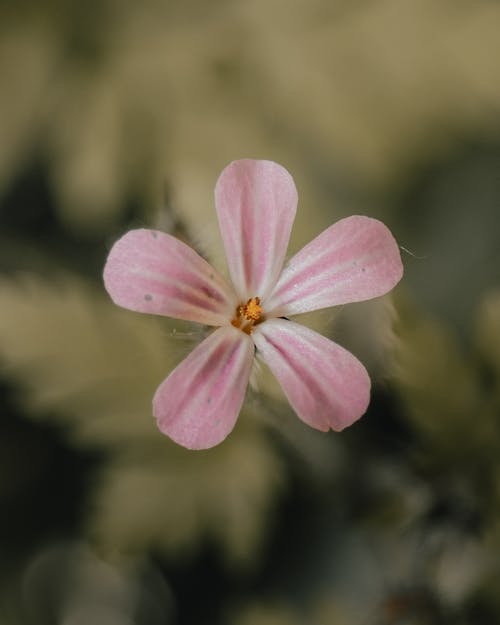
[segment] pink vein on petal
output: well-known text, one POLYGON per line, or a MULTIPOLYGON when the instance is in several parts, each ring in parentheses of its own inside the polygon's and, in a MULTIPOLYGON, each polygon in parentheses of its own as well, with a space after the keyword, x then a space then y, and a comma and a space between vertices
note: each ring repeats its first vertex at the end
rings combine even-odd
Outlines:
POLYGON ((258 351, 281 385, 290 403, 299 417, 310 426, 323 431, 331 429, 339 431, 350 425, 364 414, 368 406, 370 393, 370 380, 365 368, 352 354, 337 344, 304 326, 287 320, 271 319, 255 328, 252 336, 258 351))
POLYGON ((282 268, 296 211, 297 201, 297 192, 292 177, 282 166, 270 161, 259 161, 247 159, 233 162, 224 169, 217 182, 215 190, 215 200, 219 223, 231 277, 241 300, 256 296, 266 297, 274 285, 282 268))
POLYGON ((243 402, 252 366, 254 347, 251 338, 245 333, 230 326, 217 329, 180 363, 160 386, 157 390, 153 400, 153 411, 161 431, 178 443, 190 449, 206 449, 221 443, 233 429, 243 402))
POLYGON ((346 303, 367 300, 384 294, 393 288, 402 277, 403 269, 398 245, 388 228, 378 220, 362 216, 353 216, 341 220, 331 226, 310 242, 289 261, 269 299, 265 304, 267 313, 279 316, 290 315, 346 303))
POLYGON ((171 235, 153 230, 139 229, 130 231, 115 243, 109 254, 104 271, 105 287, 115 303, 125 308, 141 312, 163 315, 211 325, 224 325, 228 323, 236 305, 236 298, 231 289, 217 271, 191 248, 171 235))

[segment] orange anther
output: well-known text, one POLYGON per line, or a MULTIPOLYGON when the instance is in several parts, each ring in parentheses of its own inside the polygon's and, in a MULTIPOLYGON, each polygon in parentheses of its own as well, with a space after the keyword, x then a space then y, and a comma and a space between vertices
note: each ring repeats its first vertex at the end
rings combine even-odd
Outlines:
POLYGON ((246 304, 243 308, 243 314, 247 320, 252 321, 258 321, 262 314, 263 310, 260 304, 260 297, 256 297, 248 300, 246 304))
POLYGON ((239 304, 236 308, 235 317, 231 322, 232 325, 237 328, 248 334, 251 334, 253 330, 253 326, 263 321, 263 309, 260 305, 260 297, 249 298, 246 304, 239 304))

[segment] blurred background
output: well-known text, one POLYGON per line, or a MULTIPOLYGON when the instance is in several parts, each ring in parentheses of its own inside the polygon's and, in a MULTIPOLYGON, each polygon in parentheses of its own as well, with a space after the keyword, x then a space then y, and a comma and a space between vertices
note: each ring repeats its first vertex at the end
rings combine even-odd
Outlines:
POLYGON ((115 0, 17 0, 0 6, 0 625, 432 625, 499 624, 500 620, 500 3, 495 0, 115 0), (112 304, 102 286, 102 267, 112 243, 130 227, 158 227, 186 240, 218 266, 224 267, 213 203, 213 187, 223 166, 240 157, 274 159, 292 172, 299 191, 299 208, 290 248, 291 254, 339 217, 362 213, 385 221, 402 247, 405 277, 389 297, 309 315, 305 322, 353 351, 368 367, 374 384, 369 412, 346 432, 323 434, 303 426, 272 382, 257 380, 233 433, 222 445, 205 452, 187 452, 159 434, 151 414, 151 396, 158 385, 204 335, 199 327, 120 310, 112 304))

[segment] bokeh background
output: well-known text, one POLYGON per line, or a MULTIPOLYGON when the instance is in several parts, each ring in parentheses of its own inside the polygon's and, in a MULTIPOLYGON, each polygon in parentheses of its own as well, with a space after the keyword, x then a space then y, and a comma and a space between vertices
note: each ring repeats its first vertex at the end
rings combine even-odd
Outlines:
POLYGON ((0 6, 0 625, 434 625, 499 624, 500 620, 500 2, 492 0, 92 0, 17 0, 0 6), (185 239, 219 266, 224 266, 213 205, 213 186, 224 165, 241 157, 266 158, 284 164, 295 178, 301 201, 289 252, 293 252, 337 219, 353 213, 382 218, 401 244, 406 276, 390 297, 309 315, 305 322, 352 350, 367 365, 373 380, 372 402, 366 416, 342 434, 316 432, 301 424, 270 380, 258 378, 233 433, 221 446, 206 452, 187 452, 160 435, 151 416, 151 396, 166 374, 203 338, 204 328, 122 311, 111 303, 102 286, 102 266, 113 241, 132 226, 158 227, 185 239))

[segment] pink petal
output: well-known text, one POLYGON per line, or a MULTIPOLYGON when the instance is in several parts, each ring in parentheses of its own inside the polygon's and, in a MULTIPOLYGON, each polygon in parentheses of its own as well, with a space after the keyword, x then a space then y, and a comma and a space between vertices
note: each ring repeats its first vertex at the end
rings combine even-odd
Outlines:
POLYGON ((233 428, 242 405, 252 365, 254 350, 253 342, 247 334, 229 325, 216 330, 206 339, 182 362, 173 371, 157 390, 153 399, 153 412, 158 421, 160 430, 181 445, 190 449, 206 449, 214 446, 223 441, 233 428))
POLYGON ((395 286, 402 277, 403 269, 398 245, 388 228, 378 220, 362 216, 352 216, 336 222, 314 239, 293 257, 285 268, 269 300, 264 303, 266 312, 275 316, 285 316, 351 302, 366 300, 385 294, 395 286))
POLYGON ((115 303, 125 308, 141 312, 157 314, 212 325, 224 325, 229 323, 237 304, 235 295, 227 284, 214 268, 187 245, 170 235, 154 230, 141 229, 130 231, 115 243, 110 252, 104 270, 104 279, 105 287, 115 303))
POLYGON ((268 295, 275 283, 281 271, 297 206, 297 192, 291 175, 281 166, 271 161, 255 160, 240 160, 232 163, 224 169, 217 182, 215 190, 215 200, 219 223, 231 277, 242 302, 258 295, 261 299, 268 295))
POLYGON ((309 425, 324 432, 331 428, 338 431, 350 425, 364 414, 368 406, 370 395, 370 379, 364 366, 349 352, 335 343, 302 325, 287 320, 271 319, 255 327, 252 335, 257 349, 280 383, 290 403, 300 418, 309 425))

